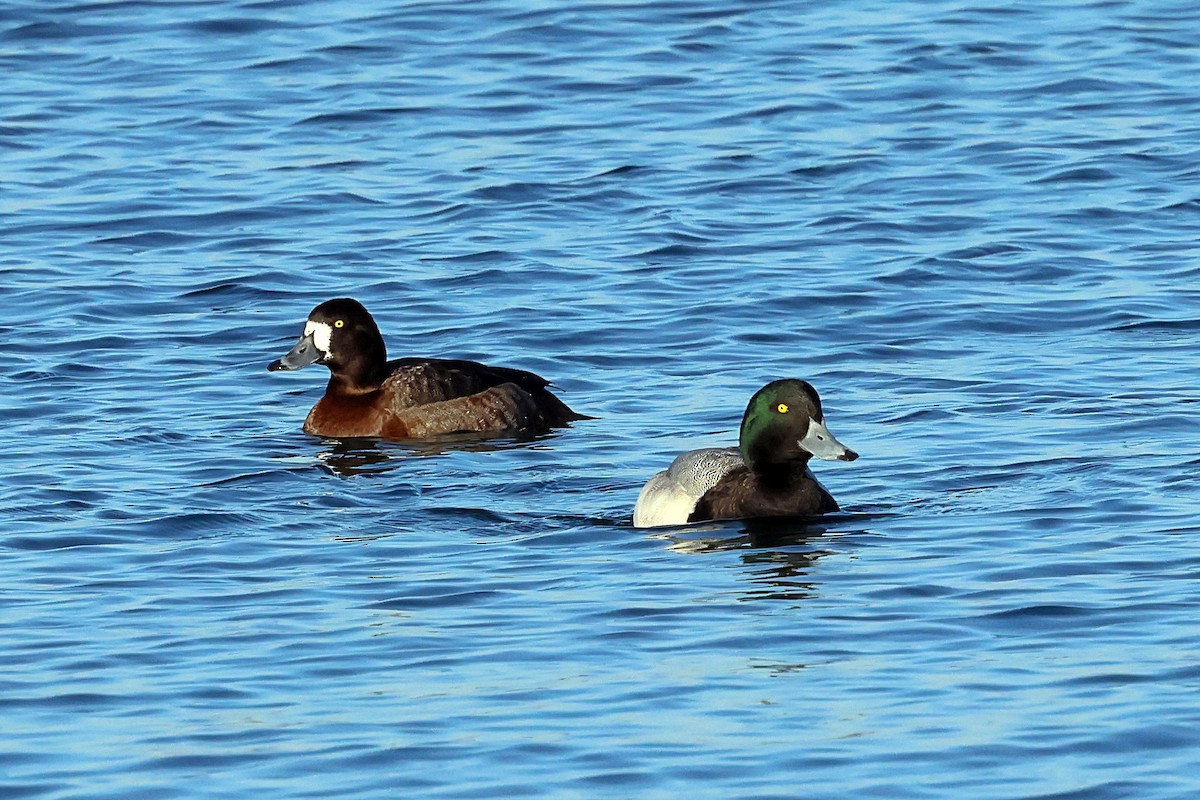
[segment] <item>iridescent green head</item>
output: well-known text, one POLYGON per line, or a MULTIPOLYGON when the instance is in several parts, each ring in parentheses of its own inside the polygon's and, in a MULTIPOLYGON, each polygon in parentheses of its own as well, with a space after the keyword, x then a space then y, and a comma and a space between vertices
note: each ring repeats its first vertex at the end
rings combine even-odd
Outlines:
POLYGON ((739 444, 743 458, 752 469, 761 469, 767 465, 808 461, 811 456, 829 460, 854 461, 859 455, 839 442, 825 426, 820 398, 810 383, 796 379, 784 379, 771 382, 755 393, 748 405, 741 424, 739 444))

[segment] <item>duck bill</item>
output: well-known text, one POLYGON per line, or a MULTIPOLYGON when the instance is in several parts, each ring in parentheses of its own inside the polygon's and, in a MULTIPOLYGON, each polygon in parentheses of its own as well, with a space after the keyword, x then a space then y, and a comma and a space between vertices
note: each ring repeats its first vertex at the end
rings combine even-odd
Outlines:
POLYGON ((799 446, 807 452, 821 459, 830 460, 852 461, 858 458, 858 454, 841 443, 830 433, 824 423, 813 419, 810 423, 806 436, 799 442, 799 446))
POLYGON ((268 371, 291 370, 297 370, 316 362, 320 359, 322 354, 318 349, 311 333, 305 333, 291 350, 281 358, 271 362, 268 366, 268 371))

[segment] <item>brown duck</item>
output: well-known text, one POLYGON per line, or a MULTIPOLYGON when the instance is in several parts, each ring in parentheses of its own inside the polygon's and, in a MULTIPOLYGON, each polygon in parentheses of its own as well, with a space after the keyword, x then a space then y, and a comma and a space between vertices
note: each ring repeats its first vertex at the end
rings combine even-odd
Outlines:
POLYGON ((268 370, 297 370, 316 362, 331 370, 325 394, 310 411, 302 429, 309 434, 331 438, 374 437, 394 439, 421 438, 459 432, 541 432, 589 417, 574 412, 547 388, 549 382, 532 372, 462 360, 422 358, 387 359, 385 344, 374 319, 362 304, 348 297, 325 301, 311 311, 299 341, 288 353, 268 366, 268 370))

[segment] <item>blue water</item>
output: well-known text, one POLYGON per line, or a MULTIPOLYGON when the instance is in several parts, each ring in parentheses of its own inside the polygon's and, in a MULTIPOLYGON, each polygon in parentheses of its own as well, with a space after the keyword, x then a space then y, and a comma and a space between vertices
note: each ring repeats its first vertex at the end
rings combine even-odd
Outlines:
POLYGON ((1200 794, 1200 578, 1197 406, 1200 288, 1200 7, 1149 1, 989 5, 966 2, 222 2, 0 3, 0 420, 0 798, 972 798, 1193 798, 1200 794), (376 314, 393 354, 476 358, 544 373, 589 420, 534 441, 339 444, 303 435, 300 423, 325 386, 323 370, 268 374, 319 300, 356 296, 376 314), (747 397, 768 379, 805 377, 821 390, 830 429, 863 458, 815 468, 844 509, 816 525, 725 523, 657 531, 633 530, 629 517, 640 484, 685 447, 732 445, 747 397))

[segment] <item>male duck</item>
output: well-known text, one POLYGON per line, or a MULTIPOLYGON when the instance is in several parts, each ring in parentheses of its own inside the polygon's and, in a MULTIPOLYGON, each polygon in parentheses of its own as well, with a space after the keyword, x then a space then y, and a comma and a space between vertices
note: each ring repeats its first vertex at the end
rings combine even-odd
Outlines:
POLYGON ((854 461, 859 455, 842 444, 825 428, 819 395, 809 383, 794 378, 769 382, 751 398, 742 420, 738 448, 708 448, 689 451, 677 457, 667 469, 652 476, 641 490, 633 514, 633 526, 642 528, 721 519, 815 515, 839 510, 837 503, 807 468, 811 455, 830 460, 854 461))
POLYGON ((270 364, 268 370, 297 370, 315 362, 327 366, 331 373, 326 392, 309 413, 302 428, 306 433, 331 438, 359 437, 418 438, 458 432, 539 432, 587 417, 573 411, 547 389, 548 381, 531 372, 461 360, 406 358, 388 361, 384 341, 372 316, 361 303, 348 297, 323 302, 311 311, 299 341, 286 355, 270 364))

